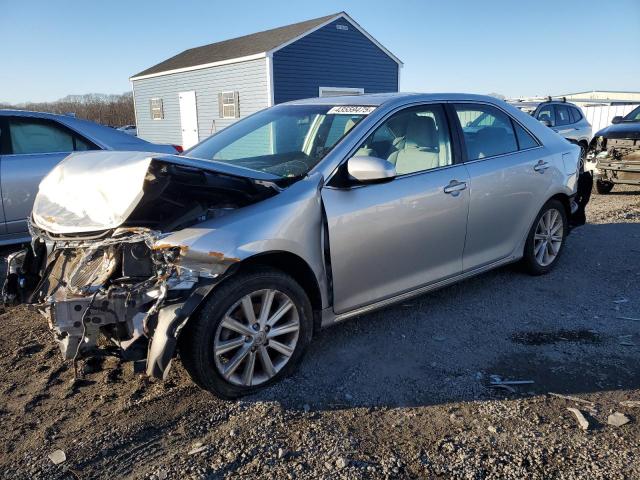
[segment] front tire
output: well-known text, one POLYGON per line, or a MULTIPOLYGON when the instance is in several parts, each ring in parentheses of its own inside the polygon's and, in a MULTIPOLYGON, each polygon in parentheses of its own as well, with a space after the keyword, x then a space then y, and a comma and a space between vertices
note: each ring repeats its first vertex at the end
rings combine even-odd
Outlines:
POLYGON ((186 369, 193 380, 201 387, 225 399, 232 399, 253 393, 274 383, 291 373, 301 358, 311 339, 313 328, 311 305, 305 292, 289 275, 274 269, 257 269, 234 275, 214 291, 197 316, 190 320, 180 338, 180 355, 186 369))
POLYGON ((598 194, 600 194, 604 195, 609 194, 612 190, 614 186, 615 185, 611 182, 601 180, 597 180, 596 183, 596 190, 598 194))
POLYGON ((526 240, 523 258, 522 262, 527 272, 532 275, 540 275, 548 273, 556 264, 562 252, 568 231, 568 220, 564 206, 560 201, 551 199, 543 206, 536 218, 526 240))

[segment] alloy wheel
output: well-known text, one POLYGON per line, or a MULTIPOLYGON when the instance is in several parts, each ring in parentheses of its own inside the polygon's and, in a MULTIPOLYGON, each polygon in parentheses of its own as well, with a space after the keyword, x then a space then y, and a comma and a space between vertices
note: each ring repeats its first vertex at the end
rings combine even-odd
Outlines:
POLYGON ((295 350, 298 340, 300 328, 299 313, 293 301, 282 291, 271 289, 265 289, 256 291, 244 296, 228 309, 218 327, 214 339, 214 350, 215 366, 224 379, 233 384, 247 387, 259 385, 274 377, 288 362, 295 350))
POLYGON ((550 208, 543 213, 536 227, 534 238, 534 255, 538 264, 545 267, 551 264, 556 258, 560 250, 562 244, 564 232, 563 218, 560 212, 554 208, 550 208))

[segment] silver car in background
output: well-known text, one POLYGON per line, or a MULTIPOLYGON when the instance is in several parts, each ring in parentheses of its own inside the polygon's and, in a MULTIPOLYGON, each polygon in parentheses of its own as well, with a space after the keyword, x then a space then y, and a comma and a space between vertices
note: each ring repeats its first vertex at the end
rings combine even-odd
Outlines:
POLYGON ((549 100, 543 101, 523 101, 511 102, 514 106, 527 113, 528 113, 541 122, 569 141, 578 145, 581 150, 581 158, 584 159, 590 142, 592 137, 592 128, 586 119, 583 112, 577 105, 567 102, 564 98, 556 100, 549 98, 549 100))
POLYGON ((26 242, 30 240, 27 223, 40 182, 51 169, 72 152, 103 150, 142 151, 161 153, 177 153, 182 150, 174 146, 153 144, 120 131, 69 115, 64 115, 16 110, 0 110, 0 187, 2 195, 2 207, 0 211, 0 245, 5 245, 26 242))
POLYGON ((564 247, 574 206, 580 150, 524 112, 491 97, 459 94, 395 94, 310 99, 279 105, 257 113, 215 134, 178 157, 115 152, 74 153, 43 180, 32 214, 33 248, 11 257, 5 297, 23 299, 36 305, 48 320, 66 360, 93 354, 100 333, 121 349, 122 357, 145 361, 148 376, 165 377, 176 352, 197 385, 228 399, 247 394, 273 383, 291 371, 318 329, 519 260, 530 274, 544 274, 556 265, 564 247))

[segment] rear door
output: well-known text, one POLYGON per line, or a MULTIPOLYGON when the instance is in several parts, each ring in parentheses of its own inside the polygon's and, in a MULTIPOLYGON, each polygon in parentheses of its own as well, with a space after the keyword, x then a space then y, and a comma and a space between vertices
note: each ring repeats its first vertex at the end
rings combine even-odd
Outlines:
POLYGON ((526 236, 540 206, 540 202, 552 184, 552 160, 546 156, 546 151, 532 134, 505 112, 492 105, 477 103, 453 104, 465 147, 466 159, 465 164, 470 176, 470 202, 466 241, 463 259, 463 270, 467 271, 487 265, 514 255, 516 248, 526 236), (481 116, 483 126, 479 129, 465 127, 481 116))
POLYGON ((98 147, 53 120, 18 116, 5 118, 8 133, 7 146, 0 163, 0 186, 7 234, 22 233, 27 232, 27 219, 30 215, 40 181, 56 164, 75 150, 90 150, 98 147))
POLYGON ((321 192, 328 226, 335 313, 341 313, 394 296, 460 273, 461 269, 469 202, 468 178, 465 166, 455 161, 447 118, 441 105, 430 104, 401 110, 380 125, 358 148, 355 155, 367 155, 387 159, 396 166, 398 176, 391 181, 373 184, 359 184, 349 180, 344 163, 340 171, 321 192), (334 181, 341 178, 343 183, 334 181))

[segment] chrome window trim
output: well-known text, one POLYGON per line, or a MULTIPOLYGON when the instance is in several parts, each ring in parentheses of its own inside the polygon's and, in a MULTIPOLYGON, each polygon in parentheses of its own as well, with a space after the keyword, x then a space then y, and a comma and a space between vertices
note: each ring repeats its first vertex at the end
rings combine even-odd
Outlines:
MULTIPOLYGON (((349 160, 358 149, 363 141, 367 139, 370 135, 388 119, 393 115, 398 112, 405 109, 416 107, 432 105, 442 105, 449 131, 450 145, 454 162, 452 164, 436 168, 409 173, 396 176, 391 181, 409 176, 431 172, 463 164, 463 161, 457 162, 454 153, 454 144, 451 131, 453 127, 449 124, 444 106, 448 102, 441 100, 435 100, 431 101, 417 101, 397 106, 388 112, 363 134, 360 137, 355 144, 343 157, 327 177, 322 188, 345 189, 344 187, 329 187, 328 185, 345 162, 349 160)), ((364 184, 348 187, 351 188, 359 188, 364 186, 368 186, 371 184, 364 184)), ((333 146, 337 147, 341 142, 333 146)))

